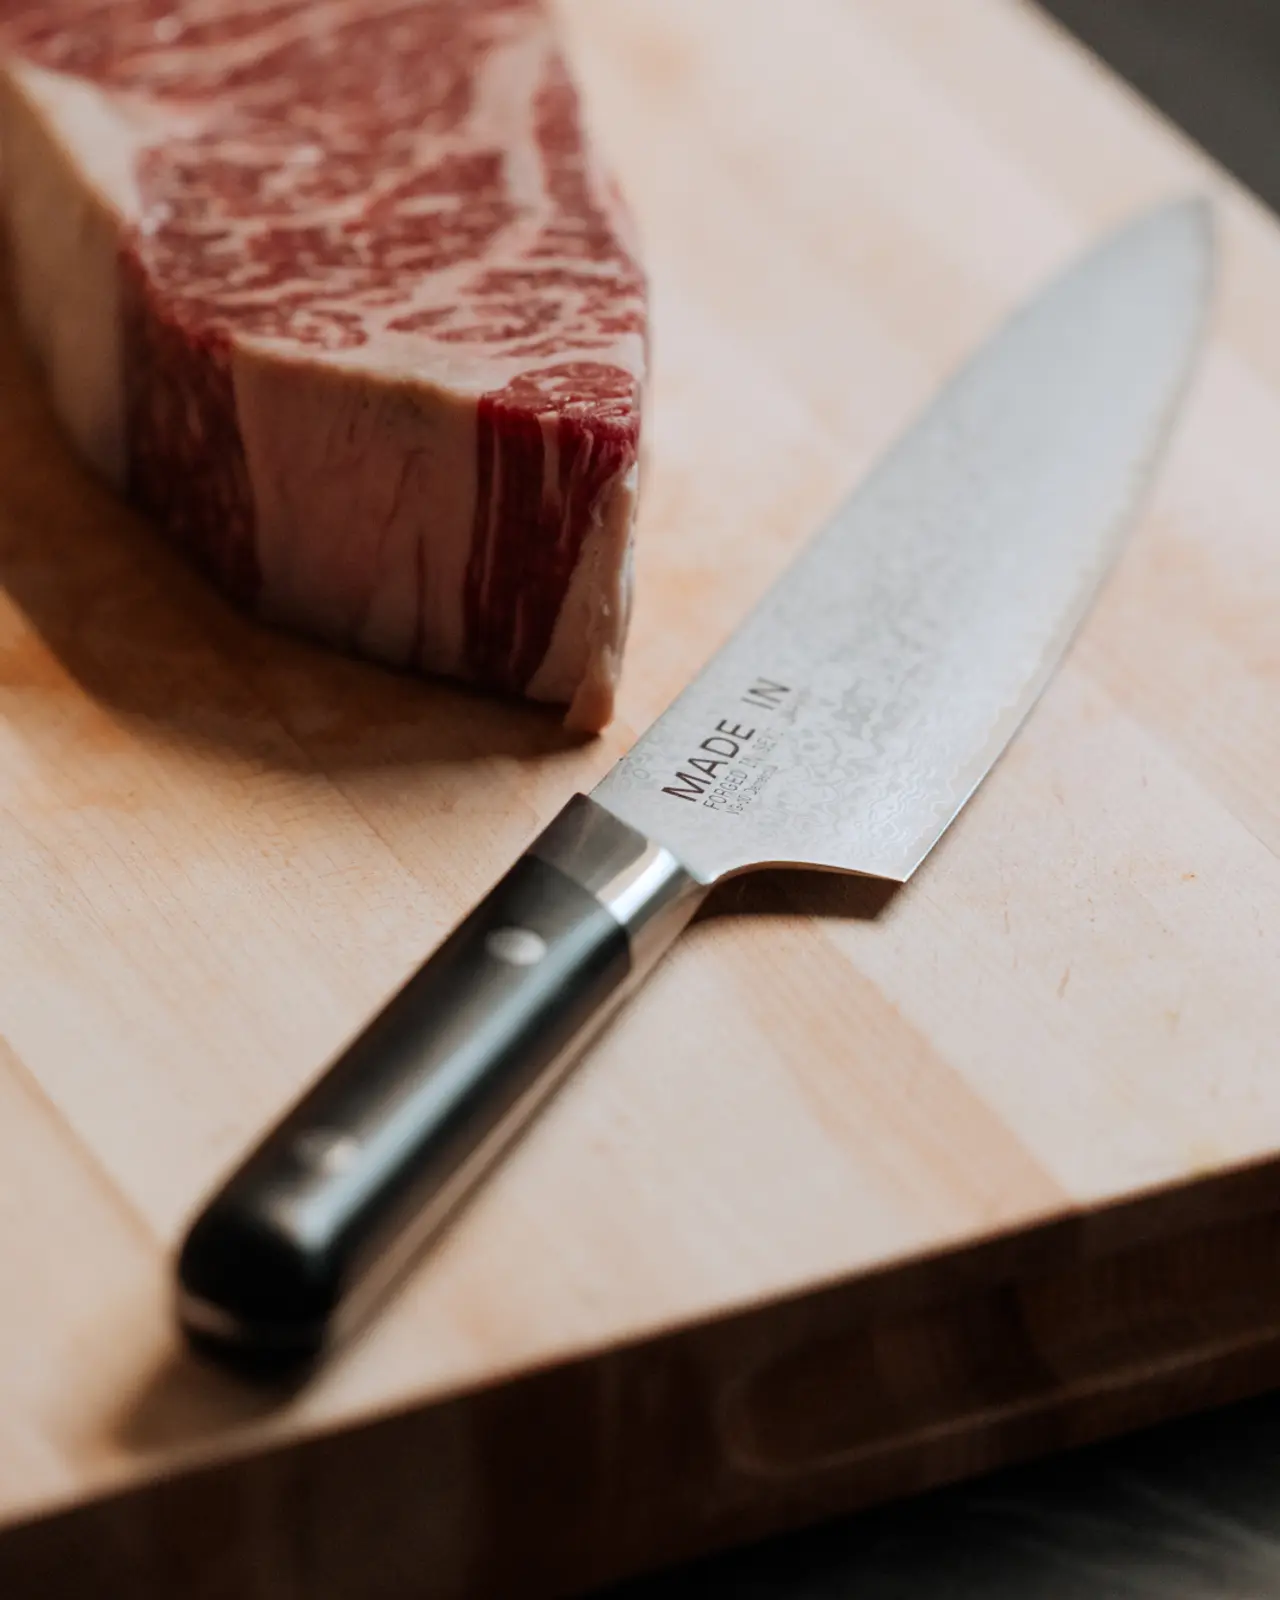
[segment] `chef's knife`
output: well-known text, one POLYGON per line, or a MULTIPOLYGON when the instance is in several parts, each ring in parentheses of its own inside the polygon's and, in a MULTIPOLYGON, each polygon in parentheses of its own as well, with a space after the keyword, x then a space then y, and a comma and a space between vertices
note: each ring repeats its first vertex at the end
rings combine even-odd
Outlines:
POLYGON ((1208 207, 1194 200, 1166 207, 1122 229, 1012 320, 947 387, 692 684, 589 796, 575 796, 520 860, 240 1167, 194 1223, 179 1258, 179 1317, 193 1341, 238 1360, 305 1364, 374 1304, 578 1056, 587 1040, 684 928, 714 883, 757 866, 790 864, 906 881, 1000 754, 1049 676, 1111 563, 1164 440, 1198 340, 1211 281, 1212 231, 1208 207))

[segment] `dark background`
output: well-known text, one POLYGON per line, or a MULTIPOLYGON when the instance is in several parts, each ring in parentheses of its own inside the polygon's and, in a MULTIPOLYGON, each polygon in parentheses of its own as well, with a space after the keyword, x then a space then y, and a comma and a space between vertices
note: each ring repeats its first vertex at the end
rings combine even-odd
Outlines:
MULTIPOLYGON (((1269 1600, 1280 1595, 1280 1394, 861 1516, 611 1590, 607 1600, 957 1600, 1269 1600)), ((1280 0, 1043 0, 1043 5, 1273 208, 1280 211, 1280 0)))
POLYGON ((1055 16, 1274 209, 1280 210, 1280 4, 1275 0, 1042 0, 1040 8, 1055 16))

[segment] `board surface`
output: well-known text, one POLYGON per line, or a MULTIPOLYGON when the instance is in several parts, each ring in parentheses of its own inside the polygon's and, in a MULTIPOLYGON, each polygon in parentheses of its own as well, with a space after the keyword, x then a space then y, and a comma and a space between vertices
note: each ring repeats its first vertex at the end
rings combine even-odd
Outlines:
POLYGON ((653 279, 655 360, 635 623, 618 721, 601 741, 575 744, 546 716, 338 659, 242 621, 71 460, 5 317, 0 334, 0 1563, 5 1597, 40 1593, 104 1560, 130 1596, 167 1595, 199 1569, 205 1595, 395 1596, 555 1590, 1280 1381, 1280 1288, 1272 1288, 1280 1185, 1280 862, 1280 234, 1268 216, 1063 35, 1011 0, 790 0, 673 0, 560 0, 570 44, 599 129, 638 213, 653 279), (1077 250, 1139 207, 1194 188, 1218 199, 1224 257, 1211 339, 1174 444, 1123 562, 1062 672, 990 780, 905 891, 772 875, 720 895, 372 1332, 297 1395, 254 1392, 190 1363, 176 1347, 168 1309, 169 1253, 205 1191, 575 790, 588 787, 678 690, 958 360, 1077 250))

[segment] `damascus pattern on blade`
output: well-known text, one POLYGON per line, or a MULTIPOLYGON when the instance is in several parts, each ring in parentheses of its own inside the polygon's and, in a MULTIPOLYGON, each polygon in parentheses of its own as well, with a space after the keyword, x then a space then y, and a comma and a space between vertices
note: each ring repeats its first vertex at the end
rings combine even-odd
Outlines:
POLYGON ((1047 680, 1118 550, 1122 533, 1149 476, 1189 368, 1207 297, 1212 238, 1207 208, 1189 203, 1164 209, 1120 232, 1012 320, 972 361, 861 487, 702 674, 596 789, 596 800, 668 848, 705 882, 752 864, 816 864, 905 881, 991 766, 1047 680))

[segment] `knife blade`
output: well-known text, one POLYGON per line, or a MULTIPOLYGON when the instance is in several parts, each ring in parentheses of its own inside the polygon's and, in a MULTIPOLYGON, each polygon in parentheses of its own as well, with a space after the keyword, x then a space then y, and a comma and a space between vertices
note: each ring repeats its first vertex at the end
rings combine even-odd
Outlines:
POLYGON ((907 881, 988 771, 1048 680, 1110 566, 1165 440, 1191 368, 1209 298, 1214 242, 1208 205, 1198 199, 1169 205, 1122 228, 1026 307, 984 346, 850 498, 688 689, 587 796, 575 795, 528 851, 211 1198, 188 1232, 177 1265, 178 1319, 192 1343, 240 1366, 304 1367, 372 1310, 683 928, 714 884, 757 866, 793 865, 907 881))

